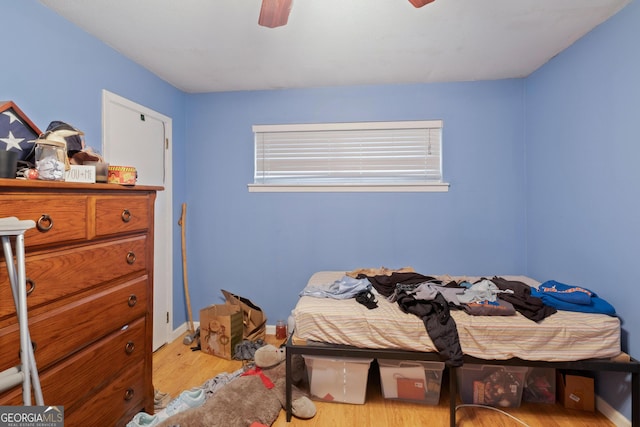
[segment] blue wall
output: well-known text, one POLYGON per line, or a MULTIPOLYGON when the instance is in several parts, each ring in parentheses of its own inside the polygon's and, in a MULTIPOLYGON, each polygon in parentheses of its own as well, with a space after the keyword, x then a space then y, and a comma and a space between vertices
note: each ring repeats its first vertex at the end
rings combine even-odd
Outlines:
POLYGON ((188 126, 186 138, 194 144, 187 154, 190 188, 188 195, 191 212, 189 238, 190 283, 195 283, 192 293, 200 308, 220 300, 220 289, 226 289, 252 299, 265 309, 271 325, 279 318, 286 318, 298 299, 297 295, 313 272, 328 269, 346 270, 376 266, 398 267, 409 265, 424 273, 487 274, 524 272, 525 211, 523 125, 523 84, 520 79, 491 82, 335 88, 191 95, 187 107, 188 126), (451 184, 449 193, 248 193, 247 185, 253 181, 253 124, 444 119, 444 176, 451 184))
POLYGON ((112 49, 35 1, 1 2, 0 7, 4 33, 11 36, 7 41, 10 54, 5 51, 5 59, 0 70, 0 92, 2 100, 13 100, 34 123, 43 131, 52 119, 67 121, 84 131, 87 144, 99 149, 101 142, 101 125, 102 89, 106 89, 172 117, 179 137, 184 133, 184 114, 185 94, 121 55, 112 49))
MULTIPOLYGON (((52 120, 63 120, 84 131, 86 144, 100 151, 102 135, 102 89, 107 90, 141 104, 172 118, 174 142, 175 147, 184 146, 185 110, 186 95, 148 71, 124 57, 112 49, 35 1, 0 1, 0 12, 6 45, 3 63, 0 67, 0 100, 12 100, 43 132, 52 120)), ((184 150, 174 149, 174 217, 179 219, 185 190, 184 167, 184 150)), ((174 233, 174 283, 182 287, 182 268, 180 250, 180 228, 176 226, 174 233)), ((183 291, 175 292, 176 304, 184 303, 183 291)))
MULTIPOLYGON (((32 0, 0 3, 4 34, 12 35, 7 62, 0 69, 0 99, 14 101, 43 130, 51 120, 65 120, 85 131, 88 145, 101 146, 101 89, 106 89, 174 118, 174 216, 179 218, 181 202, 189 203, 188 235, 189 277, 194 311, 221 300, 220 288, 249 297, 264 308, 271 324, 288 315, 309 275, 318 270, 410 265, 426 274, 527 274, 539 280, 554 279, 591 288, 615 306, 623 323, 623 350, 640 355, 638 335, 639 313, 630 297, 640 223, 637 192, 640 170, 635 164, 640 150, 634 125, 640 121, 639 92, 640 61, 634 41, 639 39, 640 9, 636 1, 525 80, 221 93, 189 95, 181 92, 32 0), (248 193, 253 171, 253 124, 417 119, 444 119, 444 177, 451 185, 449 193, 248 193)), ((630 414, 629 383, 618 374, 598 380, 599 394, 629 418, 630 414)), ((174 327, 187 320, 182 284, 179 227, 174 230, 174 327)))
MULTIPOLYGON (((623 349, 636 357, 640 352, 640 315, 635 298, 640 235, 640 199, 637 192, 640 181, 638 124, 640 120, 640 58, 637 42, 640 38, 640 4, 633 2, 621 12, 586 36, 526 80, 527 137, 526 141, 527 197, 527 254, 528 274, 540 280, 553 278, 562 282, 582 285, 594 291, 614 305, 623 324, 623 349)), ((630 382, 623 382, 623 375, 607 374, 598 379, 598 393, 621 412, 630 417, 630 399, 626 399, 630 382)))

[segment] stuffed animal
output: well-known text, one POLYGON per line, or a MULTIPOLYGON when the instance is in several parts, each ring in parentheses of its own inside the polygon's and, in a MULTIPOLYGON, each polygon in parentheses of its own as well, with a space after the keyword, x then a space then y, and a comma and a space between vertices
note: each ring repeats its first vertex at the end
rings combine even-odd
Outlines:
MULTIPOLYGON (((189 409, 172 416, 160 423, 157 427, 246 427, 260 425, 270 426, 276 420, 286 403, 286 369, 284 348, 278 348, 272 345, 266 345, 256 350, 254 357, 255 367, 246 371, 242 375, 221 388, 200 407, 189 409)), ((298 354, 293 356, 292 399, 292 414, 297 417, 306 419, 315 416, 316 410, 315 404, 295 385, 304 382, 304 362, 298 354)))

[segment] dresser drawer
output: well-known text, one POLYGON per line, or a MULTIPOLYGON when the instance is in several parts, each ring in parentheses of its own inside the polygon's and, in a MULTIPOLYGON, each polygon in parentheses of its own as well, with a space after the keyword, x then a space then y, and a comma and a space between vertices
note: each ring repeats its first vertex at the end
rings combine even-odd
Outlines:
MULTIPOLYGON (((91 346, 48 371, 41 380, 45 403, 53 405, 63 405, 66 410, 73 410, 80 396, 87 395, 92 395, 127 368, 143 362, 145 348, 144 335, 145 319, 141 318, 122 329, 91 346), (104 380, 102 382, 96 381, 96 377, 104 380)), ((143 369, 133 375, 143 377, 143 369)))
MULTIPOLYGON (((136 319, 144 317, 147 311, 148 276, 142 277, 90 294, 85 298, 76 300, 62 307, 31 317, 29 323, 32 340, 36 346, 35 357, 39 369, 43 369, 96 341, 136 319)), ((17 323, 0 330, 0 371, 18 364, 19 336, 17 323)))
MULTIPOLYGON (((71 410, 83 401, 83 396, 91 396, 105 386, 107 382, 116 377, 127 367, 143 361, 145 349, 145 319, 141 318, 135 321, 48 370, 39 372, 44 401, 47 405, 64 406, 66 411, 71 410)), ((6 395, 0 397, 0 405, 22 405, 22 387, 18 386, 6 395)), ((144 375, 141 371, 138 375, 144 375)))
POLYGON ((112 234, 144 230, 148 229, 149 225, 152 220, 149 216, 149 196, 134 196, 132 197, 100 197, 95 199, 96 221, 95 229, 96 231, 96 236, 106 236, 112 234))
MULTIPOLYGON (((100 391, 90 400, 80 407, 65 413, 65 427, 108 426, 124 426, 135 414, 143 409, 144 392, 145 392, 143 372, 145 363, 141 362, 134 365, 100 391)), ((150 407, 149 411, 154 410, 150 407)))
MULTIPOLYGON (((27 289, 29 293, 27 300, 30 311, 40 306, 98 285, 139 271, 146 271, 147 266, 146 253, 146 236, 141 236, 96 244, 88 246, 81 246, 62 251, 34 254, 26 257, 27 289), (100 268, 95 268, 97 262, 100 262, 100 268)), ((0 319, 9 316, 15 316, 15 308, 4 262, 0 262, 0 319)))
POLYGON ((25 247, 31 247, 46 244, 83 240, 87 238, 87 197, 68 195, 64 196, 42 195, 38 196, 22 195, 12 195, 0 197, 0 217, 15 216, 22 220, 30 219, 36 222, 36 228, 28 230, 25 234, 25 247))

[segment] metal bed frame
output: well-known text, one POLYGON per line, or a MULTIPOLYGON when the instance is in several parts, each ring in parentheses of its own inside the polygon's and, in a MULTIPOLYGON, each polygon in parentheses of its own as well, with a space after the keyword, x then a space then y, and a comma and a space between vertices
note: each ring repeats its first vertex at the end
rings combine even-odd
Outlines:
MULTIPOLYGON (((437 353, 394 349, 371 349, 321 343, 297 345, 292 343, 292 333, 286 343, 286 421, 290 422, 292 415, 291 403, 292 391, 292 358, 294 354, 339 357, 396 359, 426 361, 443 361, 437 353)), ((605 371, 631 373, 632 427, 640 427, 640 362, 632 358, 628 361, 615 361, 608 359, 590 359, 561 362, 532 361, 515 358, 504 360, 486 360, 464 355, 463 362, 490 365, 504 365, 530 367, 538 367, 590 371, 605 371)), ((450 427, 456 427, 457 368, 446 368, 449 372, 449 391, 450 427)))

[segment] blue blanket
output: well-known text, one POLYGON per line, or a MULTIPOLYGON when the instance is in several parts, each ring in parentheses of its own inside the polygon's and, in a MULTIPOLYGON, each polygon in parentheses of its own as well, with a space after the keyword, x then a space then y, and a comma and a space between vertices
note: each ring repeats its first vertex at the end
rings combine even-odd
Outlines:
POLYGON ((532 288, 531 295, 542 299, 545 304, 560 310, 593 313, 598 313, 616 316, 616 311, 612 305, 588 289, 581 287, 564 284, 553 280, 549 280, 541 284, 538 289, 532 288))

